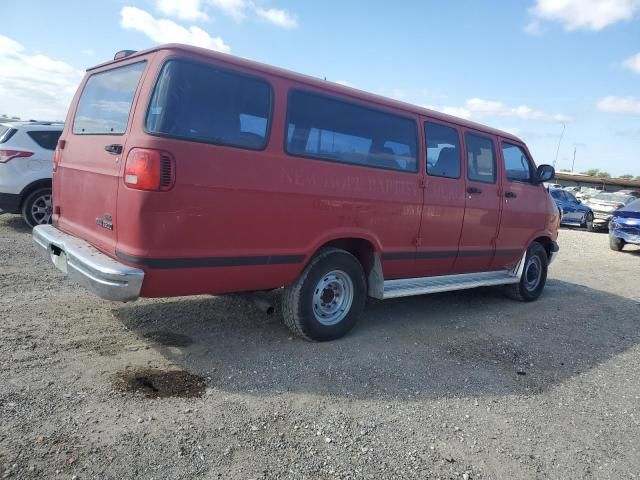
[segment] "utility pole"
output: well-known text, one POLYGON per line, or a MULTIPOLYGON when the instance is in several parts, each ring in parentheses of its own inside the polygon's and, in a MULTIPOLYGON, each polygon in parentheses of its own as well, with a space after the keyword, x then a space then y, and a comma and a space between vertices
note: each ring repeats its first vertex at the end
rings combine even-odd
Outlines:
POLYGON ((575 146, 574 145, 574 150, 573 159, 572 163, 571 172, 574 173, 575 162, 576 154, 577 147, 575 146))
POLYGON ((563 136, 565 131, 566 125, 565 123, 562 123, 563 128, 560 136, 558 144, 555 158, 553 164, 554 169, 555 169, 558 157, 560 147, 563 136))

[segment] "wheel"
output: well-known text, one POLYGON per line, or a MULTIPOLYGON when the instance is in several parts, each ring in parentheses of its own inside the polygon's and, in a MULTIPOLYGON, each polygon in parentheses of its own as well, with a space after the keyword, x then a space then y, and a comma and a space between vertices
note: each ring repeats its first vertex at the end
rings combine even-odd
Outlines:
POLYGON ((340 338, 353 328, 363 310, 366 300, 366 281, 364 271, 359 261, 351 254, 345 251, 333 248, 327 248, 322 250, 314 257, 295 281, 285 288, 283 298, 283 315, 285 324, 296 335, 311 341, 326 341, 340 338))
POLYGON ((511 297, 518 300, 527 302, 536 300, 541 294, 546 284, 548 265, 548 256, 544 247, 539 242, 533 242, 527 251, 523 272, 519 283, 507 286, 507 294, 511 297))
POLYGON ((618 251, 618 252, 622 250, 626 242, 622 239, 617 237, 610 233, 609 236, 609 245, 611 249, 611 250, 618 251))
POLYGON ((38 225, 48 224, 51 223, 52 209, 52 194, 50 188, 40 188, 29 194, 23 202, 22 211, 23 216, 27 224, 32 228, 38 225))
POLYGON ((591 212, 587 212, 584 216, 581 225, 582 228, 586 228, 587 231, 592 232, 593 230, 593 213, 591 212))

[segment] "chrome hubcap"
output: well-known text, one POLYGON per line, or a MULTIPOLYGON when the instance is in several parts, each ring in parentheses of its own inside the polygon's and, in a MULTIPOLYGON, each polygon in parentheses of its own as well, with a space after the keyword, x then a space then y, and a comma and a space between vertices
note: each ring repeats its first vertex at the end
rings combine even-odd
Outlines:
POLYGON ((528 291, 534 291, 539 285, 541 280, 542 274, 542 264, 540 258, 536 256, 532 256, 532 257, 528 259, 524 272, 525 286, 528 291))
POLYGON ((345 272, 338 270, 334 270, 323 276, 317 284, 314 290, 313 299, 313 309, 316 320, 323 325, 329 326, 337 324, 345 318, 348 313, 353 302, 354 288, 352 280, 345 272))
POLYGON ((31 214, 37 225, 47 224, 50 223, 51 219, 52 209, 52 198, 50 194, 46 195, 43 195, 37 198, 34 202, 31 209, 31 214))

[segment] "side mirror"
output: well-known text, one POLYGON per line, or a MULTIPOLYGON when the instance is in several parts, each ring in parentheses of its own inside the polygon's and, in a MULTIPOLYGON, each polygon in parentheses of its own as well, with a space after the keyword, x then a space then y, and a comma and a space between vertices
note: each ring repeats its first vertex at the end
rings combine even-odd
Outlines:
POLYGON ((553 166, 544 164, 537 167, 537 181, 540 183, 547 182, 551 180, 555 177, 555 170, 553 166))

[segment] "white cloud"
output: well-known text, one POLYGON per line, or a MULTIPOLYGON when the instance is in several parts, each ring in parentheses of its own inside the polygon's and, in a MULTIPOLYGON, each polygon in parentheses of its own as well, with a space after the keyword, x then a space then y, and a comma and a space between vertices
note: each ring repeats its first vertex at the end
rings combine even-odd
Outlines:
POLYGON ((138 8, 128 6, 121 9, 121 25, 124 29, 138 31, 143 33, 157 44, 174 42, 192 45, 211 49, 227 53, 231 50, 220 37, 212 37, 205 31, 200 28, 193 26, 187 28, 167 19, 157 19, 147 12, 138 8))
POLYGON ((156 0, 156 5, 159 11, 166 15, 173 16, 182 20, 194 21, 203 20, 208 20, 208 15, 202 10, 201 0, 156 0))
POLYGON ((448 114, 467 119, 480 119, 494 117, 504 117, 517 118, 523 120, 554 121, 561 122, 567 122, 571 121, 571 117, 561 114, 550 114, 524 105, 516 106, 510 106, 498 101, 486 100, 478 98, 472 98, 466 100, 463 106, 445 106, 441 107, 427 106, 429 108, 437 110, 448 114))
POLYGON ((82 53, 88 56, 91 56, 95 55, 95 51, 91 49, 84 49, 83 48, 82 53))
POLYGON ((613 113, 621 113, 640 114, 640 98, 630 96, 624 97, 608 96, 599 100, 596 105, 597 109, 604 112, 613 113))
POLYGON ((256 8, 256 14, 260 17, 268 22, 280 27, 290 29, 297 28, 298 24, 296 18, 291 15, 290 13, 285 10, 273 8, 269 9, 256 8))
POLYGON ((581 29, 597 31, 601 30, 620 21, 630 20, 640 9, 640 0, 536 0, 535 5, 529 9, 529 13, 537 19, 561 23, 566 31, 571 31, 581 29))
POLYGON ((0 35, 0 104, 3 110, 0 114, 17 115, 24 119, 63 120, 71 100, 84 73, 65 63, 40 54, 30 54, 25 52, 25 47, 11 38, 0 35))
POLYGON ((637 53, 637 54, 627 59, 623 62, 623 66, 629 70, 636 73, 640 74, 640 53, 637 53))
POLYGON ((222 11, 233 18, 237 21, 242 21, 246 18, 247 14, 246 12, 250 4, 247 0, 208 0, 209 4, 222 11))

